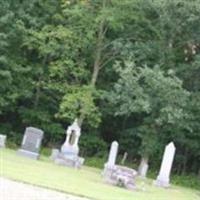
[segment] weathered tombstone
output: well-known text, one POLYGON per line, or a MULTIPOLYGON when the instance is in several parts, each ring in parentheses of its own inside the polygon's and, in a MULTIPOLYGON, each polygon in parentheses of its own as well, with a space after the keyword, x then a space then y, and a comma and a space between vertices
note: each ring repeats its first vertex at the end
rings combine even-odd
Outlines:
POLYGON ((121 161, 121 163, 123 166, 127 158, 128 154, 129 153, 125 152, 121 161))
POLYGON ((61 152, 65 154, 67 154, 72 156, 76 155, 77 156, 79 152, 79 149, 78 144, 79 138, 81 134, 81 130, 78 124, 78 123, 77 119, 76 119, 71 126, 69 126, 66 132, 66 139, 64 143, 61 148, 61 152))
POLYGON ((107 163, 106 162, 104 166, 104 170, 103 174, 105 177, 109 177, 115 168, 115 166, 118 150, 118 146, 119 146, 118 142, 114 141, 115 142, 112 142, 109 153, 109 155, 107 163))
POLYGON ((66 139, 64 143, 61 148, 61 152, 52 151, 52 155, 54 152, 54 156, 51 157, 55 162, 57 164, 63 165, 76 168, 80 168, 83 164, 85 159, 78 156, 79 152, 78 141, 79 143, 79 138, 81 134, 81 130, 78 124, 78 122, 76 118, 72 125, 69 126, 66 132, 66 139))
POLYGON ((112 142, 109 154, 107 165, 110 166, 114 166, 116 161, 118 150, 118 145, 119 147, 118 142, 114 141, 115 142, 112 142))
POLYGON ((159 186, 164 187, 168 187, 170 186, 169 182, 170 184, 170 174, 174 158, 176 148, 175 147, 173 142, 169 143, 165 148, 165 152, 164 153, 162 162, 159 174, 155 182, 156 185, 159 186))
POLYGON ((144 163, 141 168, 140 171, 140 175, 142 178, 146 178, 147 173, 149 166, 148 164, 144 163))
POLYGON ((110 180, 108 182, 112 183, 112 184, 117 186, 124 187, 127 189, 131 190, 135 190, 136 188, 135 183, 135 179, 137 175, 137 171, 135 170, 124 166, 116 165, 116 167, 112 174, 111 173, 110 180))
MULTIPOLYGON (((105 163, 104 167, 103 176, 105 181, 110 184, 118 186, 124 187, 131 190, 135 189, 135 178, 137 174, 137 173, 134 169, 130 169, 130 168, 124 166, 116 165, 116 161, 118 150, 118 144, 115 140, 114 142, 112 142, 111 146, 107 163, 105 163)), ((125 157, 127 157, 127 154, 125 154, 125 157)))
POLYGON ((138 171, 138 175, 143 178, 146 178, 146 175, 149 167, 148 163, 148 159, 146 158, 142 158, 138 171))
POLYGON ((53 160, 57 158, 59 153, 59 149, 52 149, 52 152, 50 158, 53 160))
POLYGON ((18 150, 18 154, 21 155, 34 159, 38 159, 39 157, 39 152, 41 144, 43 137, 44 132, 41 130, 37 128, 31 127, 27 127, 25 131, 25 132, 21 146, 22 147, 18 150))
POLYGON ((5 146, 7 136, 5 135, 0 135, 0 148, 4 148, 5 146))

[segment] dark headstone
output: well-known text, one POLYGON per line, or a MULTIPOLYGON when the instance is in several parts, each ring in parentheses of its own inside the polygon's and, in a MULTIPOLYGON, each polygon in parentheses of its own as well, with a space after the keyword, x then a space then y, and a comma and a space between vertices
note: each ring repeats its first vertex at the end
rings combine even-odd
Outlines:
POLYGON ((44 134, 42 130, 32 127, 27 127, 25 131, 25 132, 21 146, 21 150, 20 148, 18 151, 19 154, 30 158, 37 159, 39 158, 39 152, 43 136, 43 134, 44 134))

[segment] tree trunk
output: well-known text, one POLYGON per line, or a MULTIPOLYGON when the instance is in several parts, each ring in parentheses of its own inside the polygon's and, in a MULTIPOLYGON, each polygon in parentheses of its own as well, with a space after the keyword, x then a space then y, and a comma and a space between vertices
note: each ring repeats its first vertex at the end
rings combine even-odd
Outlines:
MULTIPOLYGON (((93 71, 91 79, 91 86, 95 87, 98 77, 101 66, 102 52, 104 40, 105 32, 106 34, 105 23, 105 19, 103 19, 100 23, 98 30, 98 34, 97 39, 96 48, 95 50, 96 52, 94 60, 93 71)), ((81 127, 85 117, 84 114, 81 114, 78 119, 79 126, 81 127)), ((103 0, 102 4, 102 8, 105 8, 106 4, 106 0, 103 0)))
MULTIPOLYGON (((91 85, 95 87, 97 79, 98 79, 98 77, 101 65, 102 51, 104 37, 106 32, 105 29, 105 19, 102 19, 102 21, 100 23, 98 30, 97 42, 96 47, 96 52, 94 61, 93 72, 91 81, 91 85)), ((106 0, 103 0, 102 5, 103 8, 105 8, 106 0)))
MULTIPOLYGON (((38 84, 36 87, 36 94, 34 104, 34 108, 37 108, 39 103, 41 92, 41 86, 42 78, 42 74, 39 74, 39 77, 37 85, 38 84)), ((47 57, 48 56, 45 56, 42 63, 42 67, 44 67, 46 65, 47 57)))
POLYGON ((36 92, 34 104, 34 108, 37 108, 38 107, 39 99, 40 101, 41 88, 41 84, 40 86, 41 82, 41 76, 40 76, 38 81, 38 85, 36 87, 36 92))
POLYGON ((78 119, 78 123, 79 127, 81 127, 84 119, 84 115, 82 114, 81 114, 78 119))

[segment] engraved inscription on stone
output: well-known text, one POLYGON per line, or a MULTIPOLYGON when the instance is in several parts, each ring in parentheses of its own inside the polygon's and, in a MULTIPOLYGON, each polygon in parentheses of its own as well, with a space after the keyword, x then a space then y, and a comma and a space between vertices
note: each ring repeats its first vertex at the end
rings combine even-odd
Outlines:
POLYGON ((27 127, 29 128, 26 128, 25 134, 22 142, 22 149, 33 152, 38 153, 39 151, 40 146, 43 136, 43 131, 39 129, 31 127, 27 127))

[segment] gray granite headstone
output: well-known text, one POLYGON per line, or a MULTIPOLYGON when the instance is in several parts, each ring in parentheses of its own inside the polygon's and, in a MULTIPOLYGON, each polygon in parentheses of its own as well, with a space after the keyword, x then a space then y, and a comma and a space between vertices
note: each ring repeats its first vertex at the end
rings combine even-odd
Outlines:
POLYGON ((39 157, 39 152, 43 136, 44 132, 41 130, 37 128, 31 127, 27 127, 25 131, 25 132, 21 146, 22 147, 18 150, 18 154, 34 159, 38 159, 39 157))
POLYGON ((121 165, 124 165, 127 158, 128 154, 129 153, 125 152, 121 161, 121 165))
POLYGON ((5 135, 1 135, 0 133, 0 148, 4 148, 5 146, 7 136, 5 135))
POLYGON ((140 174, 141 178, 146 178, 147 173, 149 166, 147 163, 143 163, 142 167, 141 165, 139 176, 140 174))
POLYGON ((142 178, 146 178, 146 177, 148 170, 149 166, 148 163, 148 158, 143 157, 140 164, 138 171, 138 175, 142 178))

